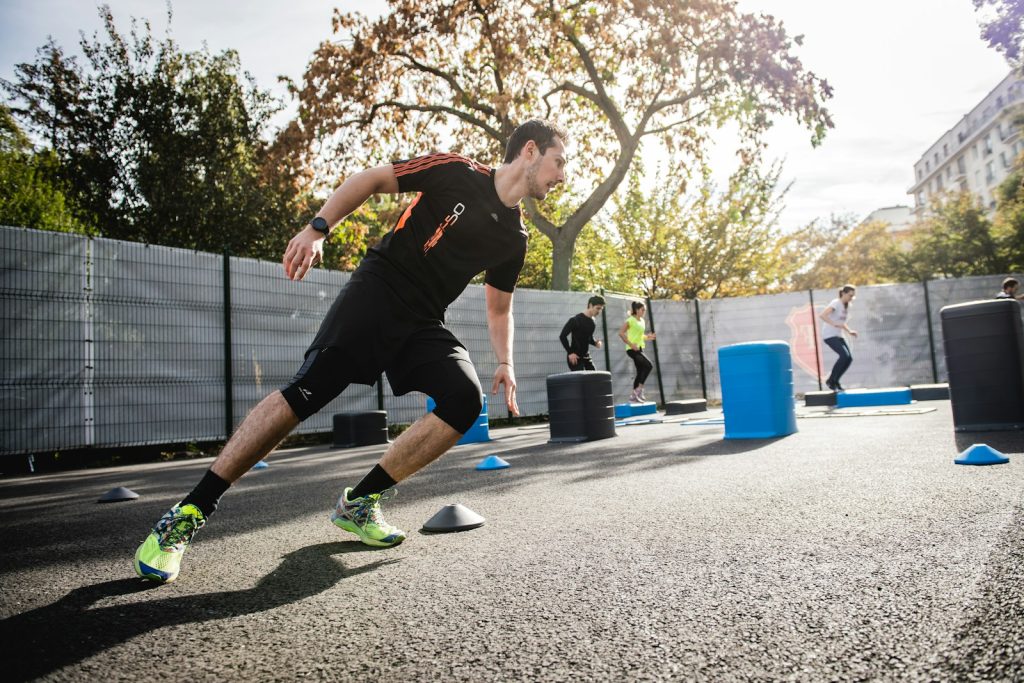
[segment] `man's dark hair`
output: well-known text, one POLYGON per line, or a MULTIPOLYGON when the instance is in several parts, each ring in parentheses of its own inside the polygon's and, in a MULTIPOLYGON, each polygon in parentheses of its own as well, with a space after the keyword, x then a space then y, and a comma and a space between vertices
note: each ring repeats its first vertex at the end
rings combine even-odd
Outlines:
POLYGON ((554 143, 556 137, 560 139, 563 143, 567 143, 567 133, 565 129, 557 124, 540 119, 531 119, 518 126, 508 140, 504 159, 504 163, 509 163, 515 160, 527 142, 533 140, 537 146, 539 151, 543 155, 554 143))
POLYGON ((600 296, 596 295, 591 297, 588 301, 588 307, 599 305, 603 306, 606 305, 605 299, 600 296))
POLYGON ((1002 282, 1002 287, 1004 291, 1008 288, 1015 287, 1019 285, 1018 280, 1012 277, 1008 277, 1002 282))

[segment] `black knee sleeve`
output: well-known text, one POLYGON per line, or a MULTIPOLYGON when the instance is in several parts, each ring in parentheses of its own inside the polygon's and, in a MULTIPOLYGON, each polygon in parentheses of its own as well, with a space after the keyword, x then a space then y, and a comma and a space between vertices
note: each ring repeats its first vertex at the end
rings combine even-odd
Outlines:
POLYGON ((458 432, 464 434, 473 426, 480 414, 483 406, 482 390, 475 376, 457 375, 451 377, 447 387, 437 396, 433 396, 436 405, 434 414, 445 422, 458 432))
POLYGON ((314 349, 309 352, 303 364, 290 383, 281 389, 281 393, 299 420, 303 421, 320 410, 342 392, 349 382, 344 376, 344 368, 340 361, 339 354, 329 349, 314 349))

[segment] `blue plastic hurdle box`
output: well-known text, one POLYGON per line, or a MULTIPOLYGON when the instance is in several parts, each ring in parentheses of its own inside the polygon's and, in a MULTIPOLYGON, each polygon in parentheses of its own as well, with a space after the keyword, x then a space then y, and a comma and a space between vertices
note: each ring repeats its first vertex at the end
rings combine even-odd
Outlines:
POLYGON ((912 400, 912 393, 909 387, 901 388, 859 389, 839 392, 836 396, 836 408, 863 407, 910 404, 912 400))
POLYGON ((653 402, 645 402, 643 403, 627 403, 615 404, 615 418, 617 419, 645 415, 657 414, 657 404, 653 402))
MULTIPOLYGON (((488 408, 487 395, 482 395, 482 409, 480 414, 477 419, 467 432, 460 439, 456 445, 487 442, 491 440, 489 436, 489 429, 488 408)), ((433 412, 436 406, 436 402, 429 396, 427 399, 427 412, 433 412)))
POLYGON ((780 437, 797 432, 790 348, 786 342, 773 340, 737 344, 721 347, 718 352, 725 430, 724 439, 747 439, 780 437))

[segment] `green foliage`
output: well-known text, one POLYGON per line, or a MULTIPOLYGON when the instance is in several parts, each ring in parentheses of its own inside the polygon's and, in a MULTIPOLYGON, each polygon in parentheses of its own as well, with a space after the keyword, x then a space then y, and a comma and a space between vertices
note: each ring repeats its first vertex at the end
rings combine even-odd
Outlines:
POLYGON ((937 199, 929 208, 928 214, 912 230, 910 249, 891 252, 887 268, 888 274, 897 281, 916 281, 938 277, 959 277, 1008 272, 1006 252, 993 230, 993 225, 975 197, 965 192, 937 199))
POLYGON ((17 65, 15 82, 3 82, 4 88, 20 106, 14 112, 25 122, 30 133, 47 144, 59 160, 58 170, 72 197, 87 215, 94 216, 102 236, 210 251, 228 249, 238 255, 278 258, 311 201, 300 192, 302 170, 285 162, 290 153, 286 143, 266 143, 269 121, 279 106, 243 72, 234 51, 213 55, 206 50, 184 54, 170 38, 155 41, 147 23, 133 25, 128 37, 119 33, 108 7, 100 7, 105 35, 83 36, 80 43, 86 68, 51 41, 37 51, 36 62, 17 65))
POLYGON ((853 216, 833 216, 827 224, 821 224, 817 221, 783 238, 785 251, 800 256, 814 265, 791 276, 791 289, 836 288, 850 282, 865 285, 892 282, 891 263, 901 252, 900 240, 888 232, 888 223, 874 222, 857 225, 853 216))
POLYGON ((785 191, 776 190, 781 167, 777 164, 765 168, 755 154, 743 154, 739 168, 729 179, 724 190, 716 187, 709 168, 702 164, 699 183, 694 191, 686 193, 681 177, 657 178, 649 191, 642 190, 639 171, 632 172, 626 191, 617 198, 610 224, 619 236, 623 249, 638 270, 640 287, 648 296, 690 299, 748 295, 783 290, 791 273, 806 265, 800 254, 784 251, 785 241, 777 227, 778 214, 785 191))
POLYGON ((1000 245, 1006 272, 1024 272, 1024 168, 1019 159, 1014 168, 997 190, 997 207, 993 230, 995 238, 1000 245))
POLYGON ((86 234, 94 232, 74 212, 68 202, 57 178, 58 162, 53 152, 36 153, 32 148, 29 140, 17 125, 6 107, 0 107, 0 225, 14 226, 53 231, 86 234))

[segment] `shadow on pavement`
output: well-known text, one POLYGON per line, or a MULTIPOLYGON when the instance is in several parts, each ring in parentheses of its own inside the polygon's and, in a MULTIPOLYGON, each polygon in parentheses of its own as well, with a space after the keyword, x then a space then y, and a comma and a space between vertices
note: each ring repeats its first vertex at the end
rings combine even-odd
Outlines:
POLYGON ((99 601, 158 589, 159 585, 136 579, 115 580, 77 588, 55 603, 8 618, 0 623, 0 647, 6 680, 32 680, 76 663, 133 638, 165 627, 199 623, 267 611, 326 591, 342 580, 399 561, 387 558, 349 571, 332 556, 354 552, 375 552, 357 541, 316 544, 287 554, 280 565, 250 589, 235 591, 159 598, 155 593, 153 599, 138 603, 91 607, 99 601))
POLYGON ((974 444, 985 444, 1006 454, 1017 453, 1024 453, 1024 432, 1017 430, 1003 431, 963 432, 955 432, 955 442, 959 453, 974 444))

